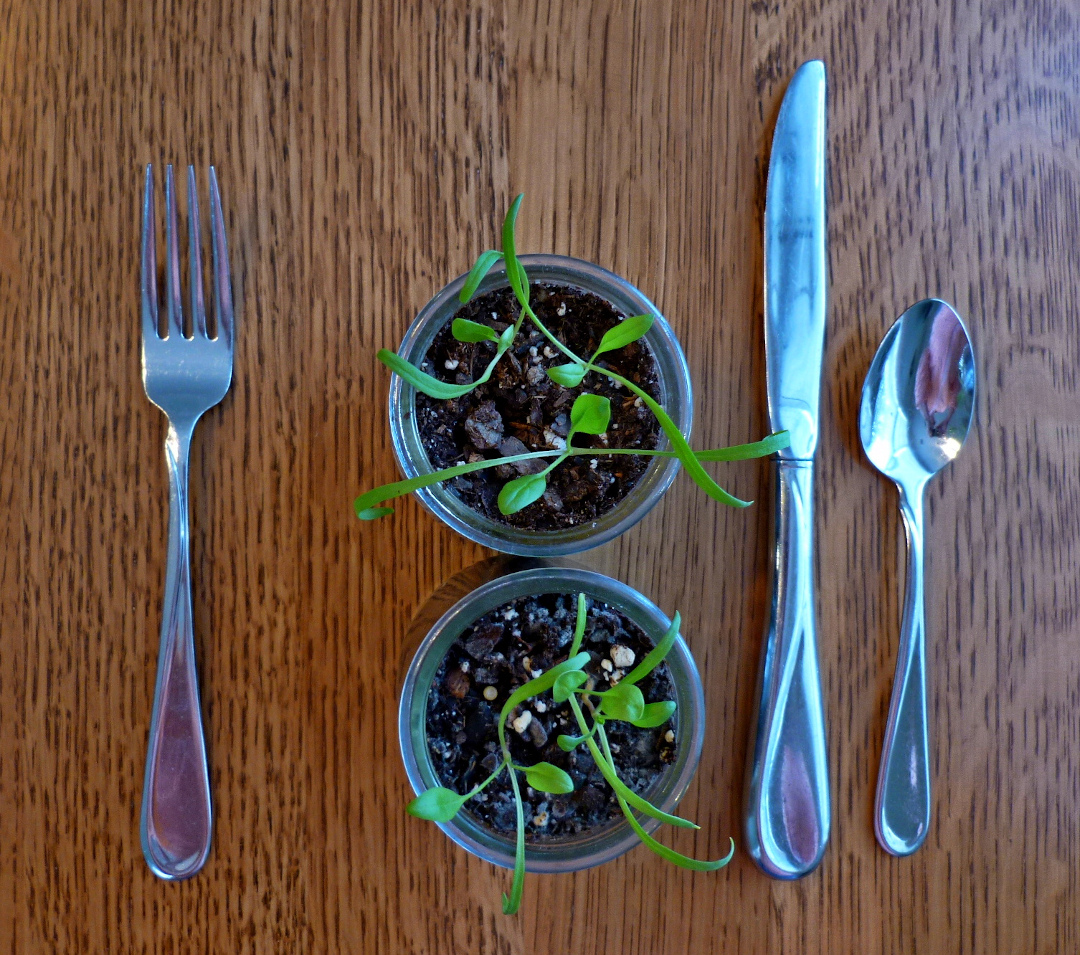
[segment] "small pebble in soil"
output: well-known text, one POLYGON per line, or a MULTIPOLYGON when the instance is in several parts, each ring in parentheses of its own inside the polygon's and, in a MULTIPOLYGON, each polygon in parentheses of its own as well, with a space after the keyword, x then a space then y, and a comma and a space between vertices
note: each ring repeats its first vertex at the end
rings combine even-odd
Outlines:
POLYGON ((619 644, 612 645, 610 655, 611 659, 615 666, 621 669, 627 668, 633 665, 635 661, 635 656, 632 650, 619 644))
POLYGON ((470 680, 467 674, 460 667, 450 672, 446 682, 448 690, 452 696, 459 699, 463 698, 469 690, 470 680))
POLYGON ((497 687, 488 685, 484 688, 483 693, 484 698, 489 701, 494 701, 498 695, 497 687))

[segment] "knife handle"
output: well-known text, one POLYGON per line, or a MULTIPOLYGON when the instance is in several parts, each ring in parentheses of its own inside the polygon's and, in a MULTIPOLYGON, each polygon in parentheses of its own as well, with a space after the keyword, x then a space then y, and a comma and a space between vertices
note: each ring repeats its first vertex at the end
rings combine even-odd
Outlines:
POLYGON ((816 640, 813 559, 813 461, 782 459, 778 461, 775 562, 771 614, 764 645, 754 738, 750 754, 745 822, 749 853, 765 873, 778 879, 797 879, 813 870, 821 862, 831 827, 825 730, 816 640))

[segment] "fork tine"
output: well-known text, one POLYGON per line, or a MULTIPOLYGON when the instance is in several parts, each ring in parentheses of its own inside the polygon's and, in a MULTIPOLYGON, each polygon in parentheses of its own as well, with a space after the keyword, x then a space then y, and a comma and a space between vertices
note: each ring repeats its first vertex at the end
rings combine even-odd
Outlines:
POLYGON ((141 265, 140 278, 142 323, 144 340, 159 336, 159 320, 156 275, 157 268, 155 228, 153 176, 151 165, 147 164, 145 171, 145 180, 142 216, 141 265))
POLYGON ((183 335, 183 317, 181 299, 179 252, 174 175, 172 165, 166 165, 166 242, 167 246, 166 295, 169 335, 176 333, 183 335))
POLYGON ((234 336, 234 320, 230 273, 227 247, 219 189, 215 170, 212 165, 209 171, 213 270, 214 276, 214 297, 216 332, 217 338, 223 339, 231 350, 233 346, 234 336))
POLYGON ((188 165, 188 213, 190 284, 191 315, 195 334, 202 337, 207 337, 207 328, 203 286, 202 282, 201 231, 198 206, 197 185, 194 166, 188 165))

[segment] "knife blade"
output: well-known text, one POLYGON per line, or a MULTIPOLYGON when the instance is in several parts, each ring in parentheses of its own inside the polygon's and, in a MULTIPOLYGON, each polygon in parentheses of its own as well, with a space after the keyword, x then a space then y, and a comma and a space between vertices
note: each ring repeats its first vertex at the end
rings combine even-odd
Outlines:
POLYGON ((776 542, 771 609, 764 642, 753 739, 749 752, 745 822, 749 853, 764 871, 775 878, 796 879, 815 869, 824 854, 831 826, 825 730, 815 622, 813 523, 813 463, 817 440, 826 302, 825 221, 825 67, 821 61, 809 61, 796 71, 782 101, 772 144, 765 208, 765 337, 769 417, 772 429, 790 431, 791 444, 777 458, 776 542))

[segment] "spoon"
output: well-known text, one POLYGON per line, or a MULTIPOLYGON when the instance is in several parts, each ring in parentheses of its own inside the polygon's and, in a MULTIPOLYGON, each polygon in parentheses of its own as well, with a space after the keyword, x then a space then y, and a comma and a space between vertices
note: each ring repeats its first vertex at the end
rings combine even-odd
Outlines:
POLYGON ((875 806, 875 832, 880 845, 889 853, 900 856, 915 852, 927 837, 931 810, 926 675, 923 540, 923 492, 927 481, 957 456, 967 436, 975 402, 976 378, 971 342, 959 314, 943 300, 925 299, 905 311, 885 336, 873 360, 863 388, 860 415, 860 435, 865 452, 874 466, 898 485, 908 551, 906 589, 897 664, 879 772, 875 806))

